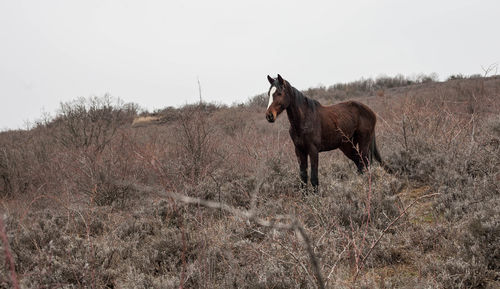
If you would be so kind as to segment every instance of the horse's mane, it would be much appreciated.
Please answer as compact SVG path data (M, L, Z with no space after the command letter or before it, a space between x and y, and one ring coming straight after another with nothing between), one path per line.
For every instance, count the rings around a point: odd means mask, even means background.
M306 106L312 110L315 110L317 106L321 105L318 101L307 97L301 92L299 90L292 86L288 83L288 87L290 87L290 91L292 96L294 99L296 104L299 105L305 104Z

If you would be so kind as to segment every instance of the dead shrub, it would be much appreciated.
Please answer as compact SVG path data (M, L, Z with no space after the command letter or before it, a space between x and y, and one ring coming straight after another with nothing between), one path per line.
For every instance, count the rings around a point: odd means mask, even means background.
M61 104L60 112L52 122L50 122L50 126L55 127L54 139L65 147L84 148L92 147L95 152L101 152L110 142L118 129L121 125L131 123L137 112L135 106L127 105L123 105L119 99L115 100L107 94L102 97L81 98L75 101Z
M176 145L178 149L179 157L179 161L183 171L182 176L188 180L196 181L205 177L209 172L219 165L221 160L216 141L216 132L209 118L209 114L213 108L209 106L198 105L200 106L187 106L183 108L180 114L179 126L177 129L177 133Z

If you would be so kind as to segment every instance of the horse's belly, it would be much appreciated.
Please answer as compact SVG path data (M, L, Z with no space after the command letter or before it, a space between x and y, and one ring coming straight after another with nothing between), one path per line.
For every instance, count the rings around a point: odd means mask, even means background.
M326 135L328 136L323 135L320 148L321 147L320 151L328 151L333 150L339 148L339 147L342 142L342 138L336 135Z
M329 151L339 148L339 145L335 144L323 144L321 147L320 152L327 151Z

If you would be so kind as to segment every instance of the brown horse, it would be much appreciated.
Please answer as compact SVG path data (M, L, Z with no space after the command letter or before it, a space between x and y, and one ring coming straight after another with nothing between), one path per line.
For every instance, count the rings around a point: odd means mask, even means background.
M373 157L385 168L375 142L375 132L376 116L374 112L364 104L354 101L348 101L329 106L322 106L318 101L308 98L291 85L278 74L278 78L267 77L271 85L269 89L269 102L266 113L266 118L270 123L274 122L280 113L286 110L290 124L289 132L295 147L295 152L297 156L300 168L300 178L303 184L307 184L307 157L309 156L311 164L311 184L316 192L318 184L318 153L339 148L345 155L355 163L360 174L370 165L369 159Z

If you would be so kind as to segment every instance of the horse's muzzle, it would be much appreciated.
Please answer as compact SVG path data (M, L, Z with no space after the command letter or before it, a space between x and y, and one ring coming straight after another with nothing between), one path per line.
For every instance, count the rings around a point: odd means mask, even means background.
M267 122L273 123L275 120L273 113L269 113L267 114L266 115L266 119L269 121Z

